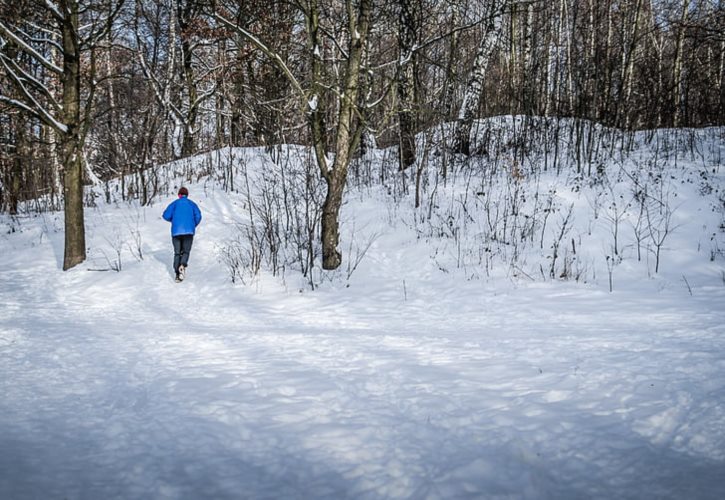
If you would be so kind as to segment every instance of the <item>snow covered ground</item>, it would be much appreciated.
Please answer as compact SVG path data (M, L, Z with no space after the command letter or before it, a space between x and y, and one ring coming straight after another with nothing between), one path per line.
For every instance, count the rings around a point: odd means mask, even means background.
M592 191L564 192L565 178L558 187L563 208L573 204L577 222L564 240L574 240L584 280L549 278L547 255L535 260L533 244L516 271L459 265L478 243L472 229L453 246L426 233L413 222L412 194L392 206L381 192L352 192L344 209L342 250L349 259L353 225L358 244L371 243L353 274L319 281L314 292L293 269L278 277L264 271L245 285L232 284L218 254L245 210L242 196L203 180L188 185L205 216L194 243L187 282L172 282L169 228L159 216L170 196L144 208L134 203L101 203L87 211L89 261L62 273L62 214L49 213L0 218L0 475L0 499L218 499L342 498L725 499L725 273L718 213L688 180L692 164L671 171L678 196L675 228L663 246L662 269L654 274L653 251L638 262L629 227L622 222L622 261L611 268L614 287L610 294L607 256L616 213L604 203L602 218L591 219ZM709 182L716 192L724 189L722 165L715 165ZM566 209L548 223L552 235L560 231ZM554 175L536 180L543 185L559 182Z

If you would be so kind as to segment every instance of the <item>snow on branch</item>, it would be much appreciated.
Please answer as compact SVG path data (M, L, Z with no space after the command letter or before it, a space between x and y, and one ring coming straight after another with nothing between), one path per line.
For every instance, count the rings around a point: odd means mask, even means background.
M35 59L45 68L58 74L62 74L64 69L54 64L39 53L32 47L10 30L4 23L0 21L0 34L6 37L16 43L20 49Z
M184 117L182 112L171 101L168 90L168 87L159 80L148 65L146 58L143 54L143 50L138 50L137 52L143 73L148 79L158 103L165 109L170 110L174 117L181 121L184 126L187 126L187 122ZM172 59L169 65L169 70L171 71L175 61ZM137 42L141 45L140 39L137 33Z
M55 3L49 0L45 0L45 5L46 7L53 15L58 21L63 21L65 18L60 9Z
M0 94L0 102L6 103L7 105L26 112L34 116L55 129L62 133L67 133L68 127L58 121L38 104L35 100L31 98L34 106L38 106L37 109L15 99L12 99L4 95Z
M8 58L3 55L0 59L7 74L24 97L26 102L19 101L0 94L2 101L14 107L30 113L51 127L62 133L67 132L67 126L56 119L32 94L25 85L24 79L19 76L17 72L12 70L8 65ZM48 90L41 83L32 78L31 83L36 82L44 95L49 98L52 105L59 109L59 106ZM22 76L27 74L20 69L14 61L10 62L19 70Z
M16 61L9 59L2 55L0 56L3 65L7 71L8 76L15 82L17 86L23 88L27 82L39 91L45 97L56 112L59 112L62 108L45 84L19 66ZM28 92L25 88L23 92Z

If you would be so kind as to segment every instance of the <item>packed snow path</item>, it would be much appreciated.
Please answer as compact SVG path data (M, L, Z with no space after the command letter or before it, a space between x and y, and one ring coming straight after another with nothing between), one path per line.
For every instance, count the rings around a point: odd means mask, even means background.
M165 224L155 219L149 225L145 260L129 264L122 272L88 272L85 265L64 274L55 265L62 232L44 238L31 230L2 239L4 262L0 292L0 497L9 499L388 498L621 498L725 499L725 311L715 305L725 296L719 289L700 289L692 296L678 289L647 295L632 291L610 294L599 289L564 283L531 284L499 290L477 281L427 290L425 280L376 289L377 284L307 291L232 286L221 279L208 236L196 241L188 281L175 285L169 272L170 245Z

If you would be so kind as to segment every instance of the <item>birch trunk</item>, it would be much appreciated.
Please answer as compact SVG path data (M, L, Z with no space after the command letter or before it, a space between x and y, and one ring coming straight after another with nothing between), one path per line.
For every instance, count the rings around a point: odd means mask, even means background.
M398 22L399 36L399 55L400 65L397 82L399 130L399 170L405 170L416 162L416 146L415 142L417 97L416 86L416 74L415 49L417 34L417 18L414 4L419 0L401 0Z
M534 7L532 2L525 7L525 20L523 36L523 62L522 67L523 73L521 79L524 86L524 97L523 101L524 107L523 113L536 113L536 102L534 76L534 59L533 52L536 45L536 33L534 29Z
M471 74L458 115L455 134L454 152L470 156L470 136L473 122L478 110L490 60L501 35L503 6L503 2L495 2L492 6L489 20L483 37L479 45Z

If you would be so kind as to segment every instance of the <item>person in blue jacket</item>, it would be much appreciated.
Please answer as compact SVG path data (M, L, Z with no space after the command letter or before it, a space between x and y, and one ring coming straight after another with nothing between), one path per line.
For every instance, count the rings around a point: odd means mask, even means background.
M174 251L174 262L173 264L177 282L182 281L185 277L187 267L196 227L201 222L202 216L199 207L192 201L188 198L189 190L185 187L181 187L178 192L178 199L169 204L163 213L163 218L167 221L171 222L171 232Z

